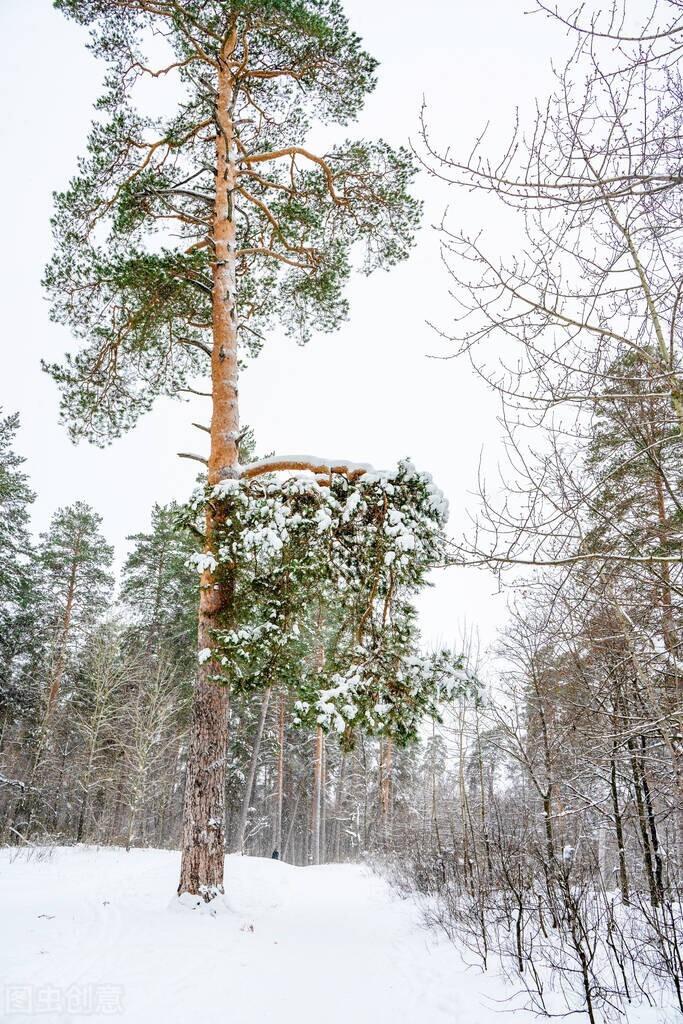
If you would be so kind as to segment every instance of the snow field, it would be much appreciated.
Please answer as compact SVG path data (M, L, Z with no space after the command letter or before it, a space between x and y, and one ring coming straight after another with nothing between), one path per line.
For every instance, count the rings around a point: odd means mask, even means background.
M297 868L277 861L233 856L226 858L227 897L215 916L180 905L174 896L180 856L172 851L75 847L41 851L0 850L0 1021L47 1024L110 1019L138 1024L422 1024L492 1024L508 1018L510 992L499 978L466 968L452 944L422 925L420 910L412 900L403 900L365 866L349 865ZM515 1024L530 1024L534 1017L516 1009Z

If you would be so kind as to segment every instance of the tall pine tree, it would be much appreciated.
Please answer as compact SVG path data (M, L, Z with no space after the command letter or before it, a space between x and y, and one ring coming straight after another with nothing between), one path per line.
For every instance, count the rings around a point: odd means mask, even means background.
M176 394L202 372L210 376L211 411L208 484L239 476L238 365L244 354L256 351L275 322L305 341L313 326L332 331L347 314L343 290L355 251L366 273L407 257L419 211L408 191L414 168L409 154L380 142L345 140L319 154L306 143L312 121L345 124L356 117L373 86L376 64L350 29L337 0L58 0L63 13L91 29L92 49L110 64L107 87L79 174L58 198L55 220L56 253L45 277L55 317L83 341L79 351L61 365L48 368L63 389L63 412L74 433L102 443L133 425L159 394ZM209 899L223 890L224 814L228 696L218 658L201 658L194 702L179 890ZM199 651L210 651L215 630L230 623L233 590L228 574L214 575L220 511L206 505L205 560L200 586ZM152 119L134 109L134 84L150 76L176 75L180 91L177 111L168 119ZM152 34L166 39L170 57L156 66L146 52Z
M188 561L198 546L189 531L178 522L179 508L173 503L167 506L155 505L152 511L150 531L129 537L133 547L125 562L122 575L121 598L133 621L133 626L139 645L153 651L163 646L185 673L195 670L194 640L196 633L196 573Z
M48 627L50 651L46 705L46 719L50 716L59 697L63 683L73 665L74 656L81 650L89 632L108 607L113 585L111 573L113 550L100 531L102 518L82 501L56 511L48 530L41 535L38 558L43 596L48 613Z
M12 449L19 424L18 415L0 417L0 714L12 716L18 711L24 711L34 702L30 693L23 684L27 670L35 661L38 644L36 617L38 609L34 557L29 529L30 506L35 497L21 468L24 460Z

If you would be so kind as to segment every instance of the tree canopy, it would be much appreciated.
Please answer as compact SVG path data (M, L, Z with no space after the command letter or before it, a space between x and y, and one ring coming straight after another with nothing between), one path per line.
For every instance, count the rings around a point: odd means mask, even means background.
M46 367L62 388L62 412L73 434L103 443L132 426L159 394L175 395L208 368L209 340L215 309L211 270L215 255L216 137L225 139L226 163L232 170L226 216L235 226L229 254L235 259L236 328L242 353L256 353L275 324L304 342L312 330L332 331L347 314L344 288L353 262L365 273L407 257L421 206L408 192L415 170L410 152L381 140L346 139L316 153L306 141L314 128L353 121L375 83L376 61L365 52L336 0L188 3L142 0L57 0L56 6L91 31L92 49L109 64L106 86L79 170L66 191L55 196L55 253L45 277L54 319L67 325L82 345L63 362ZM176 76L179 100L170 116L155 117L135 107L136 85L147 77ZM230 70L230 96L219 95L218 69Z

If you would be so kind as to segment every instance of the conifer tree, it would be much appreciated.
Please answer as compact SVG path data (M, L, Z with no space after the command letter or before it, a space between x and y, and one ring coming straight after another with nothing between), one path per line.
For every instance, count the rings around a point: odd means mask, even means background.
M13 446L19 423L17 414L0 417L0 710L11 715L15 710L24 709L31 700L22 683L22 676L35 654L39 640L36 619L38 607L33 551L29 530L30 505L35 497L21 468L24 460L13 451Z
M379 142L345 140L319 154L306 143L312 121L344 125L355 118L374 85L376 64L350 29L337 0L58 0L56 7L92 32L92 50L110 63L106 89L78 176L57 200L55 256L45 276L55 317L83 341L76 355L48 368L62 388L62 411L74 434L103 443L132 426L159 394L176 395L204 371L210 376L211 411L208 484L214 486L239 475L238 365L245 354L256 352L274 323L305 342L313 328L332 331L347 314L343 288L356 254L365 273L407 257L419 211L408 191L414 168L409 153ZM233 590L229 572L214 577L220 512L210 502L205 509L205 555L200 588L199 637L200 663L194 703L179 891L209 899L223 890L224 796L228 694L221 682L223 667L211 654L214 632L230 622ZM175 75L183 92L175 114L166 120L148 118L134 108L134 87L141 79ZM152 35L163 36L171 52L165 65L153 65L145 51Z
M187 562L197 548L191 534L179 522L179 507L172 503L167 506L155 505L152 511L150 532L133 535L127 539L133 542L133 548L125 562L122 575L121 599L133 618L133 629L138 640L153 652L163 645L168 654L172 654L177 666L193 673L196 663L194 640L196 633L196 574Z
M48 629L50 637L49 685L46 700L46 717L50 716L58 698L73 655L81 649L89 632L108 607L113 584L111 573L113 550L100 531L102 519L91 507L81 501L56 511L48 531L41 534L38 556L42 594L48 614Z

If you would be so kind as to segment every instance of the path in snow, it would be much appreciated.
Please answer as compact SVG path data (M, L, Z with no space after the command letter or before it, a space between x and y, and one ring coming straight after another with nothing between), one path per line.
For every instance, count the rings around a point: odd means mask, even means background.
M338 865L304 869L260 858L229 857L226 862L228 910L215 917L181 908L170 898L176 883L179 855L169 851L78 848L59 848L45 860L0 850L0 1020L19 1024L103 1020L156 1024L416 1024L487 1024L509 1020L498 1000L505 994L500 980L465 968L452 945L421 925L419 910L412 901L398 899L385 882L362 866ZM533 1018L517 1011L514 1024L525 1024Z

